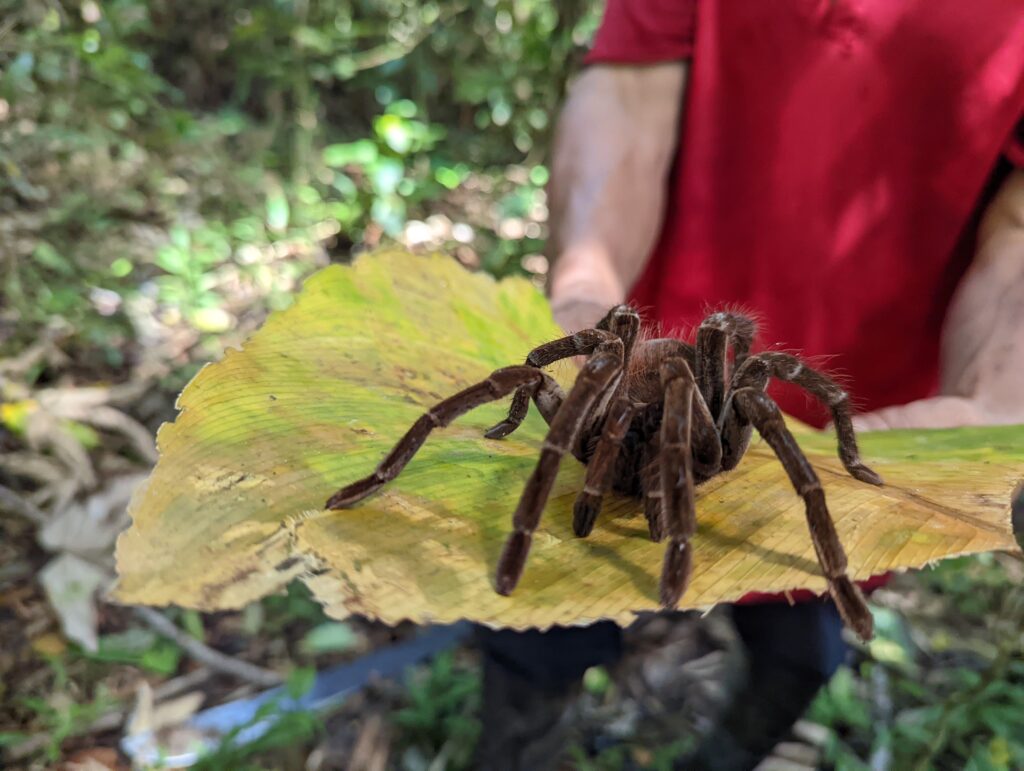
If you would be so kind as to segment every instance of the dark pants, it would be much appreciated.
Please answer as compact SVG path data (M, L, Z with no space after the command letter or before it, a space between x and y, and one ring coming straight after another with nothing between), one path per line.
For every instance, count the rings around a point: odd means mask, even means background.
M748 654L749 675L723 714L718 725L681 767L689 769L751 769L781 740L846 657L846 647L841 637L842 624L832 602L810 602L794 606L776 604L732 606L732 617ZM602 622L587 627L555 628L545 633L479 630L484 662L484 730L479 750L480 766L495 769L541 769L554 766L565 736L556 729L566 706L576 696L585 670L593 666L613 664L621 657L623 646L621 629L612 622Z

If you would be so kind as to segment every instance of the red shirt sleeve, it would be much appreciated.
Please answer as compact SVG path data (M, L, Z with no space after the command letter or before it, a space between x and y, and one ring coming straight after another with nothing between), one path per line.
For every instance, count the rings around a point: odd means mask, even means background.
M603 18L590 53L586 58L586 63L649 64L690 58L693 48L697 0L607 0Z

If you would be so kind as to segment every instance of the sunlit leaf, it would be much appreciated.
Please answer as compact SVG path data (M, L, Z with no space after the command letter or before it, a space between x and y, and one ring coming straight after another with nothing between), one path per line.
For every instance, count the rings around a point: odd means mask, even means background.
M343 651L349 650L359 644L359 638L348 624L337 622L329 622L316 626L306 634L300 644L300 648L307 654L316 654Z
M233 316L223 309L216 307L194 309L189 315L189 320L199 331L211 333L223 332L231 327L234 321Z
M74 274L74 270L68 259L59 253L53 246L46 242L40 242L36 247L33 253L34 259L42 265L65 276Z
M395 191L404 174L404 168L401 162L393 158L382 158L370 171L375 189L380 195L387 195Z
M349 164L368 165L377 160L378 152L376 145L370 140L363 139L352 143L328 145L323 151L323 160L326 165L334 167L344 166Z
M485 440L481 433L505 414L507 401L486 405L433 435L399 479L352 510L328 513L320 508L330 493L367 473L426 407L506 364L519 363L533 346L560 334L541 295L523 278L503 281L467 272L450 258L390 252L362 257L351 267L334 266L312 277L292 308L274 315L245 346L202 370L179 398L179 419L159 432L161 461L130 509L135 523L119 542L120 601L183 605L209 610L238 607L302 577L335 618L358 612L390 622L402 619L445 621L462 618L515 627L581 623L605 617L627 622L636 611L655 609L663 546L650 542L638 502L611 495L591 537L578 540L571 531L573 497L582 487L583 468L570 458L563 465L520 584L511 597L497 596L492 587L493 571L514 507L543 440L546 425L534 411L518 431L503 441ZM888 482L882 489L860 483L846 475L835 454L835 437L792 425L821 477L856 579L893 569L918 567L951 555L1017 548L1010 524L1010 494L1024 467L1024 426L864 435L863 456ZM737 470L709 481L699 492L694 578L682 604L703 608L756 590L825 589L799 501L780 466L763 443L755 443ZM567 364L552 370L561 383L570 384L574 370Z
M266 201L266 217L267 225L272 231L283 232L288 226L290 215L290 207L284 191L278 186L274 186L268 191Z
M387 114L377 118L374 124L375 131L391 149L400 154L406 154L412 146L412 136L406 121L396 115Z
M159 249L156 254L155 259L156 264L164 270L173 275L188 275L189 271L189 251L169 246L164 246Z

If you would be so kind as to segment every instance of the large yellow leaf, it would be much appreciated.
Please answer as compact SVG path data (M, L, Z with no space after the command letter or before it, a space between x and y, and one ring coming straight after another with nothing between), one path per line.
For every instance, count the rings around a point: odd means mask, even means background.
M525 280L496 281L466 271L450 259L390 252L363 257L350 267L331 267L310 279L292 309L275 314L245 346L202 370L180 396L180 417L158 433L161 461L130 507L134 525L119 539L117 599L140 604L176 604L210 610L241 606L301 576L334 616L361 613L390 622L470 620L515 627L581 623L608 617L626 623L636 611L655 609L663 546L650 542L638 502L610 495L592 536L580 540L571 534L571 504L582 483L582 466L566 459L541 524L522 580L511 597L498 596L492 587L494 569L514 507L541 444L546 426L534 410L521 429L503 441L486 440L481 433L505 414L507 400L483 407L433 435L400 478L350 511L325 512L321 505L336 489L366 474L427 406L484 377L494 368L522 361L531 346L560 335L543 297ZM856 579L893 569L918 567L950 555L1016 548L1010 522L1010 495L1024 464L1024 426L950 431L884 433L862 437L862 455L888 482L878 489L847 477L835 454L834 437L792 425L821 477ZM807 532L802 504L766 445L756 442L737 470L714 479L699 489L694 578L682 606L702 607L757 591L825 588ZM566 364L554 374L566 385L575 371Z

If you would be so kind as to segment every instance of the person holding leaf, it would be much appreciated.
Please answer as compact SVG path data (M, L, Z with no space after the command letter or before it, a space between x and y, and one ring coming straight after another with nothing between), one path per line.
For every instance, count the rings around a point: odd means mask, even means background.
M729 3L718 0L609 0L586 68L572 87L559 122L551 166L550 296L556 319L569 332L592 326L613 305L630 300L665 331L688 331L710 307L735 306L758 314L761 341L815 359L845 380L862 414L855 419L860 430L1024 423L1024 6L1017 0L980 0L969 8L956 0L854 0ZM733 607L734 620L749 655L749 677L714 729L681 768L750 769L771 751L844 659L839 619L830 602L799 594L791 607L784 598L752 595ZM612 623L546 633L485 633L485 724L479 754L482 767L538 769L557 762L560 713L589 666L614 662L621 652L621 633ZM787 413L823 428L828 416L785 383L771 393Z

